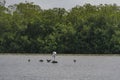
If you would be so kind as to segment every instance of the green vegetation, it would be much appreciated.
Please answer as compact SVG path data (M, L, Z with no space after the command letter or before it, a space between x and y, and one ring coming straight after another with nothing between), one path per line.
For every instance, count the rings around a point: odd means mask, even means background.
M115 5L101 5L95 6L90 4L86 4L82 6L76 6L74 7L70 10L66 10L63 8L56 8L44 10L39 7L41 6L35 5L36 4L25 2L27 3L21 3L11 6L8 7L0 6L0 52L3 53L47 53L52 51L55 50L60 53L84 53L82 54L89 53L118 53L120 52L120 7L114 4Z

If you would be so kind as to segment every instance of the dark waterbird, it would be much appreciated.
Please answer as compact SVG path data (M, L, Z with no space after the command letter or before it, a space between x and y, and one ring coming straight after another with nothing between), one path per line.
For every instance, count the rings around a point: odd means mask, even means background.
M53 60L52 63L58 63L58 61Z
M51 60L52 59L47 59L48 64Z
M39 59L39 62L43 62L42 58L40 61Z
M28 62L30 62L30 59L28 59Z
M73 62L76 63L76 60L74 58Z

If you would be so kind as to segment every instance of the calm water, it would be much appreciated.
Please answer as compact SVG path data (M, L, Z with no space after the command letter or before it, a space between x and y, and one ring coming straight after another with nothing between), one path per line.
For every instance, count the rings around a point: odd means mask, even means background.
M0 55L0 80L119 80L120 78L120 56L60 56L58 55L56 59L58 62L57 64L47 63L46 59L50 59L52 57L48 55L47 56L31 55ZM44 61L43 63L38 61L41 59L45 60ZM77 60L75 64L73 61L73 59L75 59ZM29 61L28 63L28 59L31 59L30 63Z

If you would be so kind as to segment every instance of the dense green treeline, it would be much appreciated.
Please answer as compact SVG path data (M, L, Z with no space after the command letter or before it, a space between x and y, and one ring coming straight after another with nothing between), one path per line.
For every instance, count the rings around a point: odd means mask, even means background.
M54 50L55 50L60 53L119 53L120 51L120 7L114 4L115 5L99 5L95 6L90 4L86 4L82 6L76 6L74 7L70 10L66 10L63 8L57 8L49 9L45 10L40 8L41 7L32 3L21 3L8 7L0 6L0 52L3 53L48 53Z

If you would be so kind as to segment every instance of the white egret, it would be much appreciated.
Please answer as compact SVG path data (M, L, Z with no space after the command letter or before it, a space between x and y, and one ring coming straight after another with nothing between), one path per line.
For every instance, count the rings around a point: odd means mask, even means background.
M52 55L54 62L55 60L55 58L57 54L56 51L53 51Z

